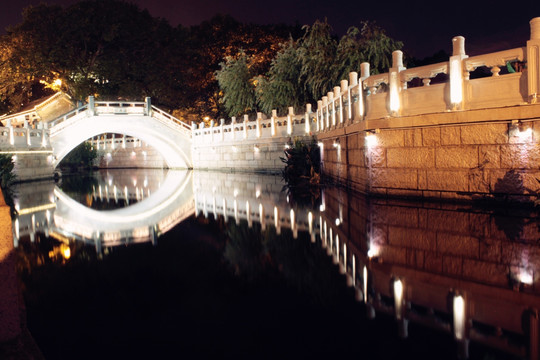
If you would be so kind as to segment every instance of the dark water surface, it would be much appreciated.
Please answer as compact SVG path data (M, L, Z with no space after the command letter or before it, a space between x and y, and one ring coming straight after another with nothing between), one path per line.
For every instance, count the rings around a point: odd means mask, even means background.
M19 274L27 310L28 326L46 359L153 359L216 358L289 359L325 358L394 359L454 359L465 356L475 359L528 359L538 346L538 324L536 312L540 307L540 230L534 209L505 208L487 209L466 205L399 202L371 199L333 187L304 200L285 193L279 177L250 174L127 170L109 171L78 178L65 178L56 191L51 183L19 188L17 205L19 209L32 209L15 222ZM463 299L465 316L463 329L455 320L455 298Z

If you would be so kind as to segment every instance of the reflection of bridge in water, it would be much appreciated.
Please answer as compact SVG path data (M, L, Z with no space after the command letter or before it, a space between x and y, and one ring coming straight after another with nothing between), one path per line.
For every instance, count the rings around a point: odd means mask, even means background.
M192 173L186 170L169 170L166 175L159 169L154 177L133 175L112 177L107 173L89 195L94 199L99 197L99 188L111 196L110 201L132 199L134 194L138 202L123 208L111 210L97 210L90 208L71 198L51 182L45 182L29 184L19 184L16 189L18 195L15 201L15 206L18 211L18 215L13 222L15 245L22 238L27 236L33 241L37 232L63 239L74 239L94 244L100 252L102 247L111 246L132 242L156 241L158 236L193 214ZM24 188L31 186L31 192Z
M469 341L503 351L516 356L538 360L540 292L540 246L537 241L540 237L536 219L526 214L522 216L515 215L509 220L493 212L411 203L390 204L385 201L354 197L334 188L324 192L322 205L317 209L307 209L289 203L280 178L275 176L198 172L168 172L160 188L127 209L106 212L109 216L83 206L56 189L50 188L31 198L40 202L24 207L25 196L18 201L19 215L14 224L17 239L37 231L48 231L95 244L98 248L129 242L151 240L193 213L216 218L222 216L225 221L247 222L247 227L259 222L262 231L274 227L277 233L290 230L294 238L305 232L331 256L371 318L382 313L395 317L399 334L407 338L409 321L434 329L454 338L462 355L467 356ZM106 175L102 188L102 196L112 188L128 187L128 199L144 190L144 178L109 179ZM89 224L104 226L100 231L90 229ZM153 222L142 218L153 217ZM94 192L94 199L100 196Z

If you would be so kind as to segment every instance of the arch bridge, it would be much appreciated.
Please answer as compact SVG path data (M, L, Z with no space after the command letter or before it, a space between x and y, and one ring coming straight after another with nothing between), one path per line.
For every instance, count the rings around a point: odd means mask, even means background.
M88 103L49 122L42 121L37 123L37 128L30 128L28 121L24 121L24 127L13 126L16 119L5 118L1 120L7 126L0 129L0 153L12 155L15 165L15 172L18 181L32 180L52 177L55 169L62 159L77 146L91 138L106 133L114 133L136 138L141 140L153 147L161 154L168 168L175 169L188 169L193 167L192 154L192 134L190 126L156 107L151 105L150 98L146 98L144 102L115 102L95 101L93 97L89 97Z
M95 102L92 96L87 104L49 123L50 135L50 141L54 158L52 162L54 167L71 151L81 143L92 137L105 133L116 133L139 138L157 149L161 153L169 168L192 168L191 149L191 127L183 122L150 104L150 98L146 98L145 102Z

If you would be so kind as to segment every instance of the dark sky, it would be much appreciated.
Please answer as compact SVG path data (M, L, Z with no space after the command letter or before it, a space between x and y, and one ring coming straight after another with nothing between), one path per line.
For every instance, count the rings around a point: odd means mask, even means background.
M414 56L421 58L431 55L441 49L451 53L451 38L459 34L466 37L466 53L472 55L524 46L530 35L529 22L532 18L540 16L540 0L525 0L515 1L507 0L475 1L459 0L431 1L409 0L400 1L392 0L311 0L157 0L132 0L141 8L146 8L153 16L165 18L174 26L180 24L184 26L196 25L218 13L231 15L239 21L264 24L277 23L290 23L311 24L317 19L323 20L325 16L337 34L343 34L349 26L359 26L361 20L374 20L385 29L390 36L405 43L405 49ZM2 32L8 26L20 22L22 9L31 4L37 4L41 0L1 0L0 11L0 28ZM78 0L44 0L50 4L72 4Z

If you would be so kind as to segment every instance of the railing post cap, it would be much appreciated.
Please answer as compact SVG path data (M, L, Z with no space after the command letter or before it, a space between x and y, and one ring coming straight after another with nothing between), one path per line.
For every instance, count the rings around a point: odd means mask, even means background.
M403 52L400 50L396 50L392 52L392 57L393 63L392 67L395 68L399 68L403 67Z
M368 78L370 75L370 65L368 62L364 62L360 64L361 70L361 78L364 79Z
M275 109L272 110L272 115L273 117L277 117L277 110Z
M530 32L531 30L530 40L540 40L540 17L534 17L536 18L531 19L529 23L530 25Z
M294 115L294 107L288 107L288 111L289 115Z
M452 39L453 49L453 56L461 55L465 55L465 38L462 36L456 36Z
M349 73L349 84L352 86L356 86L358 82L358 73L353 71Z
M306 111L307 113L311 113L312 111L312 105L309 103L307 103L306 106Z

